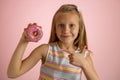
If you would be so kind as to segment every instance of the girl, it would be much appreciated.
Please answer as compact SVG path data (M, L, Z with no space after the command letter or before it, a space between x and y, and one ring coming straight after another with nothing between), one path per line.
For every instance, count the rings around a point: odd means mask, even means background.
M83 71L87 79L88 80L99 80L98 76L93 66L93 64L90 56L90 52L88 49L86 34L85 27L82 17L81 13L78 10L76 5L68 4L64 5L62 5L55 14L53 18L51 33L50 39L48 44L43 44L33 50L27 58L23 60L22 59L24 52L29 42L25 37L25 33L23 31L23 34L16 49L15 50L9 65L8 70L8 77L13 78L15 78L23 74L28 71L33 67L34 67L37 62L41 60L42 60L41 70L40 73L39 80L81 80L81 76L82 72ZM35 24L31 24L27 26L33 25L37 25Z

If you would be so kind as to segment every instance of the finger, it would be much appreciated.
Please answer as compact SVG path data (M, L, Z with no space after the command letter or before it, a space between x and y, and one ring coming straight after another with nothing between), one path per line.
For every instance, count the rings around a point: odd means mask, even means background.
M72 63L74 62L73 59L70 59L69 62Z
M32 23L29 23L28 26L32 26Z
M69 61L70 63L73 62L73 58L72 55L69 55Z
M37 23L33 23L33 25L37 25Z
M71 59L73 56L73 54L68 55L69 58Z

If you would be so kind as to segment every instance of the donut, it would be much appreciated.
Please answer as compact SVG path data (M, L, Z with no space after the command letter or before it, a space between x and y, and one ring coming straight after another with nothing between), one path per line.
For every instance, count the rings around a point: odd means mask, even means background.
M28 26L25 30L26 35L25 35L28 41L33 42L37 42L41 39L43 35L42 28L43 27L35 25L31 25L29 26Z

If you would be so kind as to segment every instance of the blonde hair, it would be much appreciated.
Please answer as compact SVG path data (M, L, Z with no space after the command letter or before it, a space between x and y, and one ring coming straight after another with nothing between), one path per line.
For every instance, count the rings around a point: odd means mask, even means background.
M57 14L59 13L72 12L74 11L74 13L75 11L78 16L79 18L79 28L80 26L78 36L75 40L74 43L74 45L81 49L83 49L83 48L85 45L87 49L88 48L87 41L86 33L85 26L82 16L81 12L78 10L76 5L70 4L64 4L66 5L62 5L55 14L53 18L51 32L49 43L59 41L58 37L56 36L55 29L56 24L55 23L55 19Z

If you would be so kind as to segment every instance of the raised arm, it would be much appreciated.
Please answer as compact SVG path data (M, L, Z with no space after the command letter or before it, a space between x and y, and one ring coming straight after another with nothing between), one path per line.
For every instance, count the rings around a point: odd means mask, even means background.
M15 78L23 74L29 70L41 59L42 59L43 54L42 56L42 54L47 52L47 45L42 45L33 50L30 54L26 59L22 60L23 55L29 42L25 40L24 32L15 50L11 59L10 64L9 64L7 73L9 78Z

